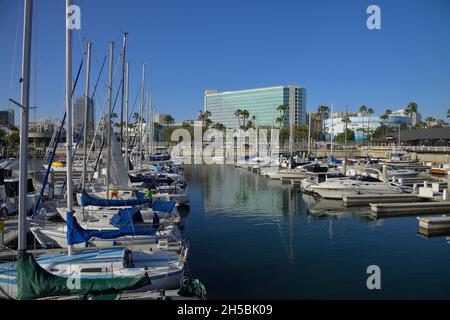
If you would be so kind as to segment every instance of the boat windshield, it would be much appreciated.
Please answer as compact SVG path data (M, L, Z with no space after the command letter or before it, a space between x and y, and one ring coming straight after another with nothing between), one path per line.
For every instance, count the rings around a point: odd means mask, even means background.
M379 182L381 181L373 177L369 176L358 175L354 175L349 178L351 180L363 181L368 182Z

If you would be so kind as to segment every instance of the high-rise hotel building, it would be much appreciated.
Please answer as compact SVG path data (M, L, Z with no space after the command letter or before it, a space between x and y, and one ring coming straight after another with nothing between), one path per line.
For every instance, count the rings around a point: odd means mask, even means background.
M228 128L234 128L239 127L239 121L235 114L236 109L247 110L251 118L245 120L251 120L254 115L259 126L266 125L278 127L280 125L276 123L276 118L283 115L277 109L278 105L287 104L289 107L285 114L283 126L288 126L291 124L306 124L306 88L295 86L277 86L249 90L218 92L217 90L206 90L204 97L204 111L211 111L211 119L213 123L221 123Z

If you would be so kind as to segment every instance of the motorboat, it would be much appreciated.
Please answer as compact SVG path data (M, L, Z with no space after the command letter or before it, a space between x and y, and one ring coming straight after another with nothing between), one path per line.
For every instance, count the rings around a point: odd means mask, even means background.
M341 199L345 196L367 194L374 195L397 194L403 193L402 189L398 186L390 183L387 181L381 181L373 177L366 175L354 175L354 176L343 178L328 179L327 181L313 185L308 186L311 189L322 197L328 199Z

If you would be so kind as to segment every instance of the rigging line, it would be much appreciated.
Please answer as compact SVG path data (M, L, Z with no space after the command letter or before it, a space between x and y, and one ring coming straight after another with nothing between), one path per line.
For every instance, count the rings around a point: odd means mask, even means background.
M130 114L128 116L128 122L130 121L131 115L133 112L136 106L138 100L140 96L141 88L141 87L140 85L136 96L135 101L133 105L131 111L130 109Z
M10 81L9 96L12 96L12 92L13 78L15 66L16 62L15 63L16 57L16 53L18 38L18 31L19 27L20 15L17 16L16 33L14 42L13 55L13 61L11 67L10 77ZM11 107L11 101L8 100L8 107Z

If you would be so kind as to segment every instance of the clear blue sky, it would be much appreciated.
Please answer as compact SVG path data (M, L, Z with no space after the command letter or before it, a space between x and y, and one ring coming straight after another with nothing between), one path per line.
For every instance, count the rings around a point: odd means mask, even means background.
M344 110L346 103L353 112L362 104L373 107L378 115L387 108L396 109L404 106L410 101L417 102L423 115L445 118L446 110L450 108L450 0L391 0L387 1L341 0L318 1L204 0L181 1L115 0L78 0L73 3L80 5L82 12L82 29L74 33L74 75L79 64L83 44L88 40L94 41L92 79L94 83L110 40L116 41L115 59L117 63L123 30L129 32L127 55L131 64L131 105L133 105L139 85L142 63L148 63L147 88L152 91L157 112L170 113L179 121L194 118L203 105L203 93L205 89L236 90L267 86L295 84L306 87L308 110L316 109L318 105L334 102L336 111ZM64 0L37 0L34 11L32 102L39 107L32 117L61 116L64 111L64 69L65 23ZM0 108L9 106L8 97L20 99L18 79L20 72L23 0L0 0L0 35L2 42L0 53ZM368 30L366 26L366 7L374 3L381 7L382 30ZM97 114L106 96L107 72L104 72L97 98ZM82 94L84 83L84 73L76 94Z

